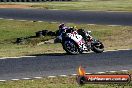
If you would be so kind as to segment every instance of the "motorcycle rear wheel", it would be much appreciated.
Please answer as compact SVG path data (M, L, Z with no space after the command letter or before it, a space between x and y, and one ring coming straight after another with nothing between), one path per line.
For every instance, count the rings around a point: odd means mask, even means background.
M62 41L62 43L63 49L69 54L75 55L81 53L79 52L80 50L76 42L69 38L68 38Z

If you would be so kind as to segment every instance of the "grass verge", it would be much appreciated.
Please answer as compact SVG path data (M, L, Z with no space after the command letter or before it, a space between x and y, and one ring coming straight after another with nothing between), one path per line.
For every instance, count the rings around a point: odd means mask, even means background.
M48 78L38 79L26 80L12 81L0 82L0 88L131 88L132 86L132 82L129 84L86 84L82 86L79 86L76 81L76 77L74 76L70 76L68 77L64 77ZM111 73L114 74L131 74L132 76L132 71L127 71L129 72L121 72ZM110 72L109 74L111 74Z
M16 40L16 38L20 37L33 36L34 36L36 31L43 30L43 29L47 29L53 31L57 30L59 23L43 22L36 22L26 21L8 20L2 20L1 18L0 23L0 57L14 56L31 55L41 54L48 53L63 53L64 51L62 48L61 44L49 44L37 45L37 43L25 44L20 45L12 43ZM71 23L67 23L68 26L75 26L75 24L78 28L82 28L87 30L91 30L93 34L93 36L100 40L104 43L105 47L106 50L111 49L124 49L128 48L131 49L132 47L132 26L116 26L98 25L78 24ZM45 37L42 39L49 39L52 37ZM36 42L35 40L34 42ZM40 39L41 41L41 38Z
M3 4L10 5L8 4L13 5L17 5L15 4L21 5L19 4L24 5L26 5L26 8L31 7L36 8L51 9L66 10L81 10L96 11L132 11L132 7L131 3L132 5L132 0L76 0L78 1L68 2L45 2L41 3L43 2L39 3L13 3L15 2L11 3L1 3L0 5L5 5ZM12 6L8 7L9 8Z

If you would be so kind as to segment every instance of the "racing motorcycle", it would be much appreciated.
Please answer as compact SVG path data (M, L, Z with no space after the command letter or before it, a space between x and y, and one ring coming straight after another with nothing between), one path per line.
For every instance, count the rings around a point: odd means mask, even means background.
M61 38L61 43L63 47L64 50L69 54L74 54L72 55L79 54L80 54L84 52L84 51L87 52L91 50L97 53L102 53L104 51L104 47L103 43L98 40L97 40L91 36L91 31L83 32L82 32L83 30L81 29L77 29L79 30L66 30L64 33L63 31L59 37L60 40ZM84 34L86 38L83 37Z

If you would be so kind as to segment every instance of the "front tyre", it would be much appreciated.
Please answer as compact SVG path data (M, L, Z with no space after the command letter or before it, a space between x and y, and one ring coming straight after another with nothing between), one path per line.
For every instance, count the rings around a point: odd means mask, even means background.
M79 50L80 50L76 42L71 39L68 38L66 39L62 42L63 49L69 54L70 54L74 55L79 54Z
M94 43L92 46L92 51L94 51L96 53L102 53L104 51L104 47L103 43L98 41L98 43Z

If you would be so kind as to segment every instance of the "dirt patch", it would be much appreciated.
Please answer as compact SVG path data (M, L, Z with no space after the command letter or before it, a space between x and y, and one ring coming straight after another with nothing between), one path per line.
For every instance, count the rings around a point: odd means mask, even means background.
M11 4L13 5L0 5L0 8L31 8L30 5L17 5Z

